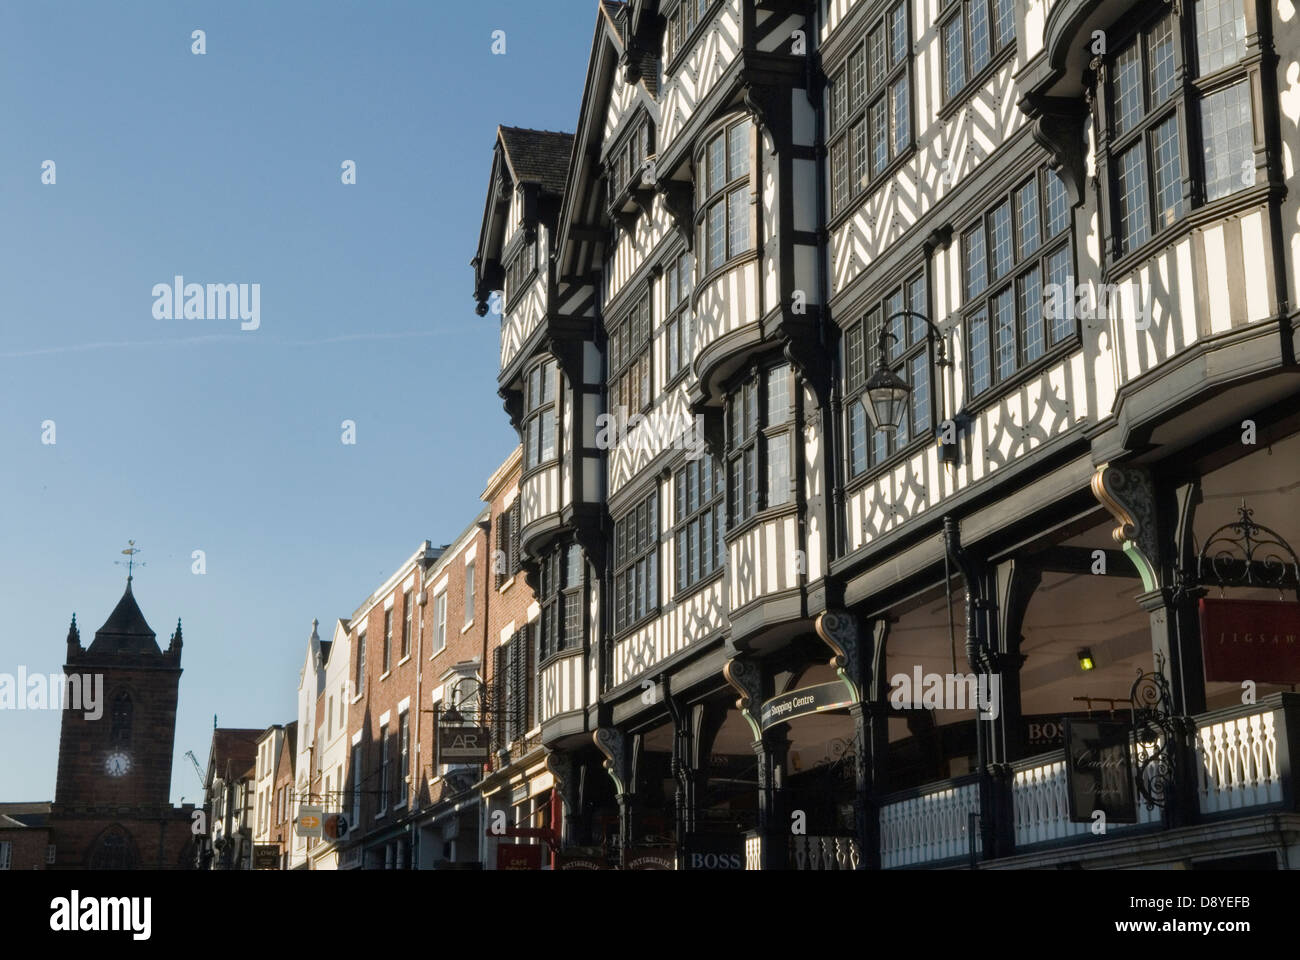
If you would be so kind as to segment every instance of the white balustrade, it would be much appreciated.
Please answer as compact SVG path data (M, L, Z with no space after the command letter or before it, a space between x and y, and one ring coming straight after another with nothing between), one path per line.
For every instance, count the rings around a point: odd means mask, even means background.
M978 831L970 837L971 814L979 813L979 791L977 782L954 787L945 787L914 797L885 804L880 809L881 866L885 868L925 863L968 856L972 839L977 853L982 849Z
M1280 802L1283 798L1276 729L1282 716L1281 711L1268 711L1216 722L1201 722L1198 726L1196 740L1199 774L1199 811L1209 814Z

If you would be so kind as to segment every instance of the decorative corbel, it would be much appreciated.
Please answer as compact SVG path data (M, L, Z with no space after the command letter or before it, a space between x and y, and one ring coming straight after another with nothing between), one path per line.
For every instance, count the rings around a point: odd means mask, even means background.
M805 380L810 384L820 400L824 402L829 396L832 377L827 353L820 344L812 339L812 331L805 327L786 336L783 351L785 357Z
M624 796L628 794L632 783L631 772L631 757L627 747L628 736L614 727L599 727L592 735L594 744L606 758L603 765L614 784L617 795Z
M513 428L518 431L523 421L523 396L522 391L503 387L498 390L498 395L502 398L503 408L507 415Z
M815 622L816 633L830 648L834 654L831 664L849 692L852 702L857 703L863 699L862 682L864 678L863 669L864 665L857 619L849 612L842 610L827 610L819 615Z
M1137 569L1146 592L1156 591L1160 585L1159 548L1157 536L1154 486L1149 470L1141 467L1126 467L1107 464L1098 468L1093 477L1091 487L1093 494L1118 522L1112 532L1113 539L1120 544Z
M673 221L675 227L689 250L693 247L694 187L689 181L665 179L656 179L654 187L663 199L663 206Z
M1078 206L1083 202L1086 177L1085 159L1087 150L1084 125L1089 113L1089 106L1082 97L1054 97L1031 93L1027 95L1023 104L1024 111L1032 120L1032 132L1034 139L1051 153L1053 159L1050 165L1057 172L1066 188L1071 206Z
M581 813L578 798L579 779L576 774L576 767L573 754L567 751L552 751L547 754L545 764L548 771L552 774L563 805L566 819L577 817Z
M761 670L755 661L746 658L738 657L730 659L724 664L723 673L728 683L739 695L735 705L749 725L755 741L762 740L762 730L758 720L758 714L762 699L762 681Z
M746 75L743 79L743 102L754 118L756 126L759 130L765 129L772 135L773 151L780 154L784 137L778 136L776 122L779 118L779 88L756 81Z

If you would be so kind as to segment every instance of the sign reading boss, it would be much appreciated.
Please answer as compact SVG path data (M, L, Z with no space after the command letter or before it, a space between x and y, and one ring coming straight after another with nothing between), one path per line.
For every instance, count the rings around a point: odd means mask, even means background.
M744 837L739 835L688 834L686 840L686 855L684 859L684 868L692 870L745 870Z

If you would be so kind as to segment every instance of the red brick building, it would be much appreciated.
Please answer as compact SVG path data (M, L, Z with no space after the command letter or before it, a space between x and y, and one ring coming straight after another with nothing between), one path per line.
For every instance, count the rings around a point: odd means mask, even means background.
M436 725L454 707L464 725L487 726L483 708L491 708L491 660L500 643L504 624L523 624L532 595L518 571L517 524L512 507L518 489L519 457L517 450L493 475L484 493L485 509L453 542L437 549L427 541L357 610L350 622L352 695L348 711L350 751L343 806L352 828L341 852L340 867L379 869L432 868L481 864L483 830L477 788L484 766L438 763Z
M55 850L50 841L49 815L52 805L48 802L30 803L0 803L0 871L11 870L47 869L51 864Z

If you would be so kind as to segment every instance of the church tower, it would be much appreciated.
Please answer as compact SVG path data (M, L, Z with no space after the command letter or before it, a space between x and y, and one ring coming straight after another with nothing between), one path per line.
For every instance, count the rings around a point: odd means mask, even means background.
M63 709L55 799L51 817L59 869L132 868L174 869L185 866L191 806L176 808L169 802L181 664L182 634L179 620L166 650L161 649L133 594L131 575L121 598L88 647L83 648L75 614L68 633L65 674L100 692L96 710L71 708Z
M132 580L129 576L124 594L87 649L82 649L75 616L68 637L66 675L103 676L101 714L92 720L81 710L63 710L55 803L63 804L110 804L116 806L168 805L169 801L182 642L180 622L166 651L161 650L133 595Z

